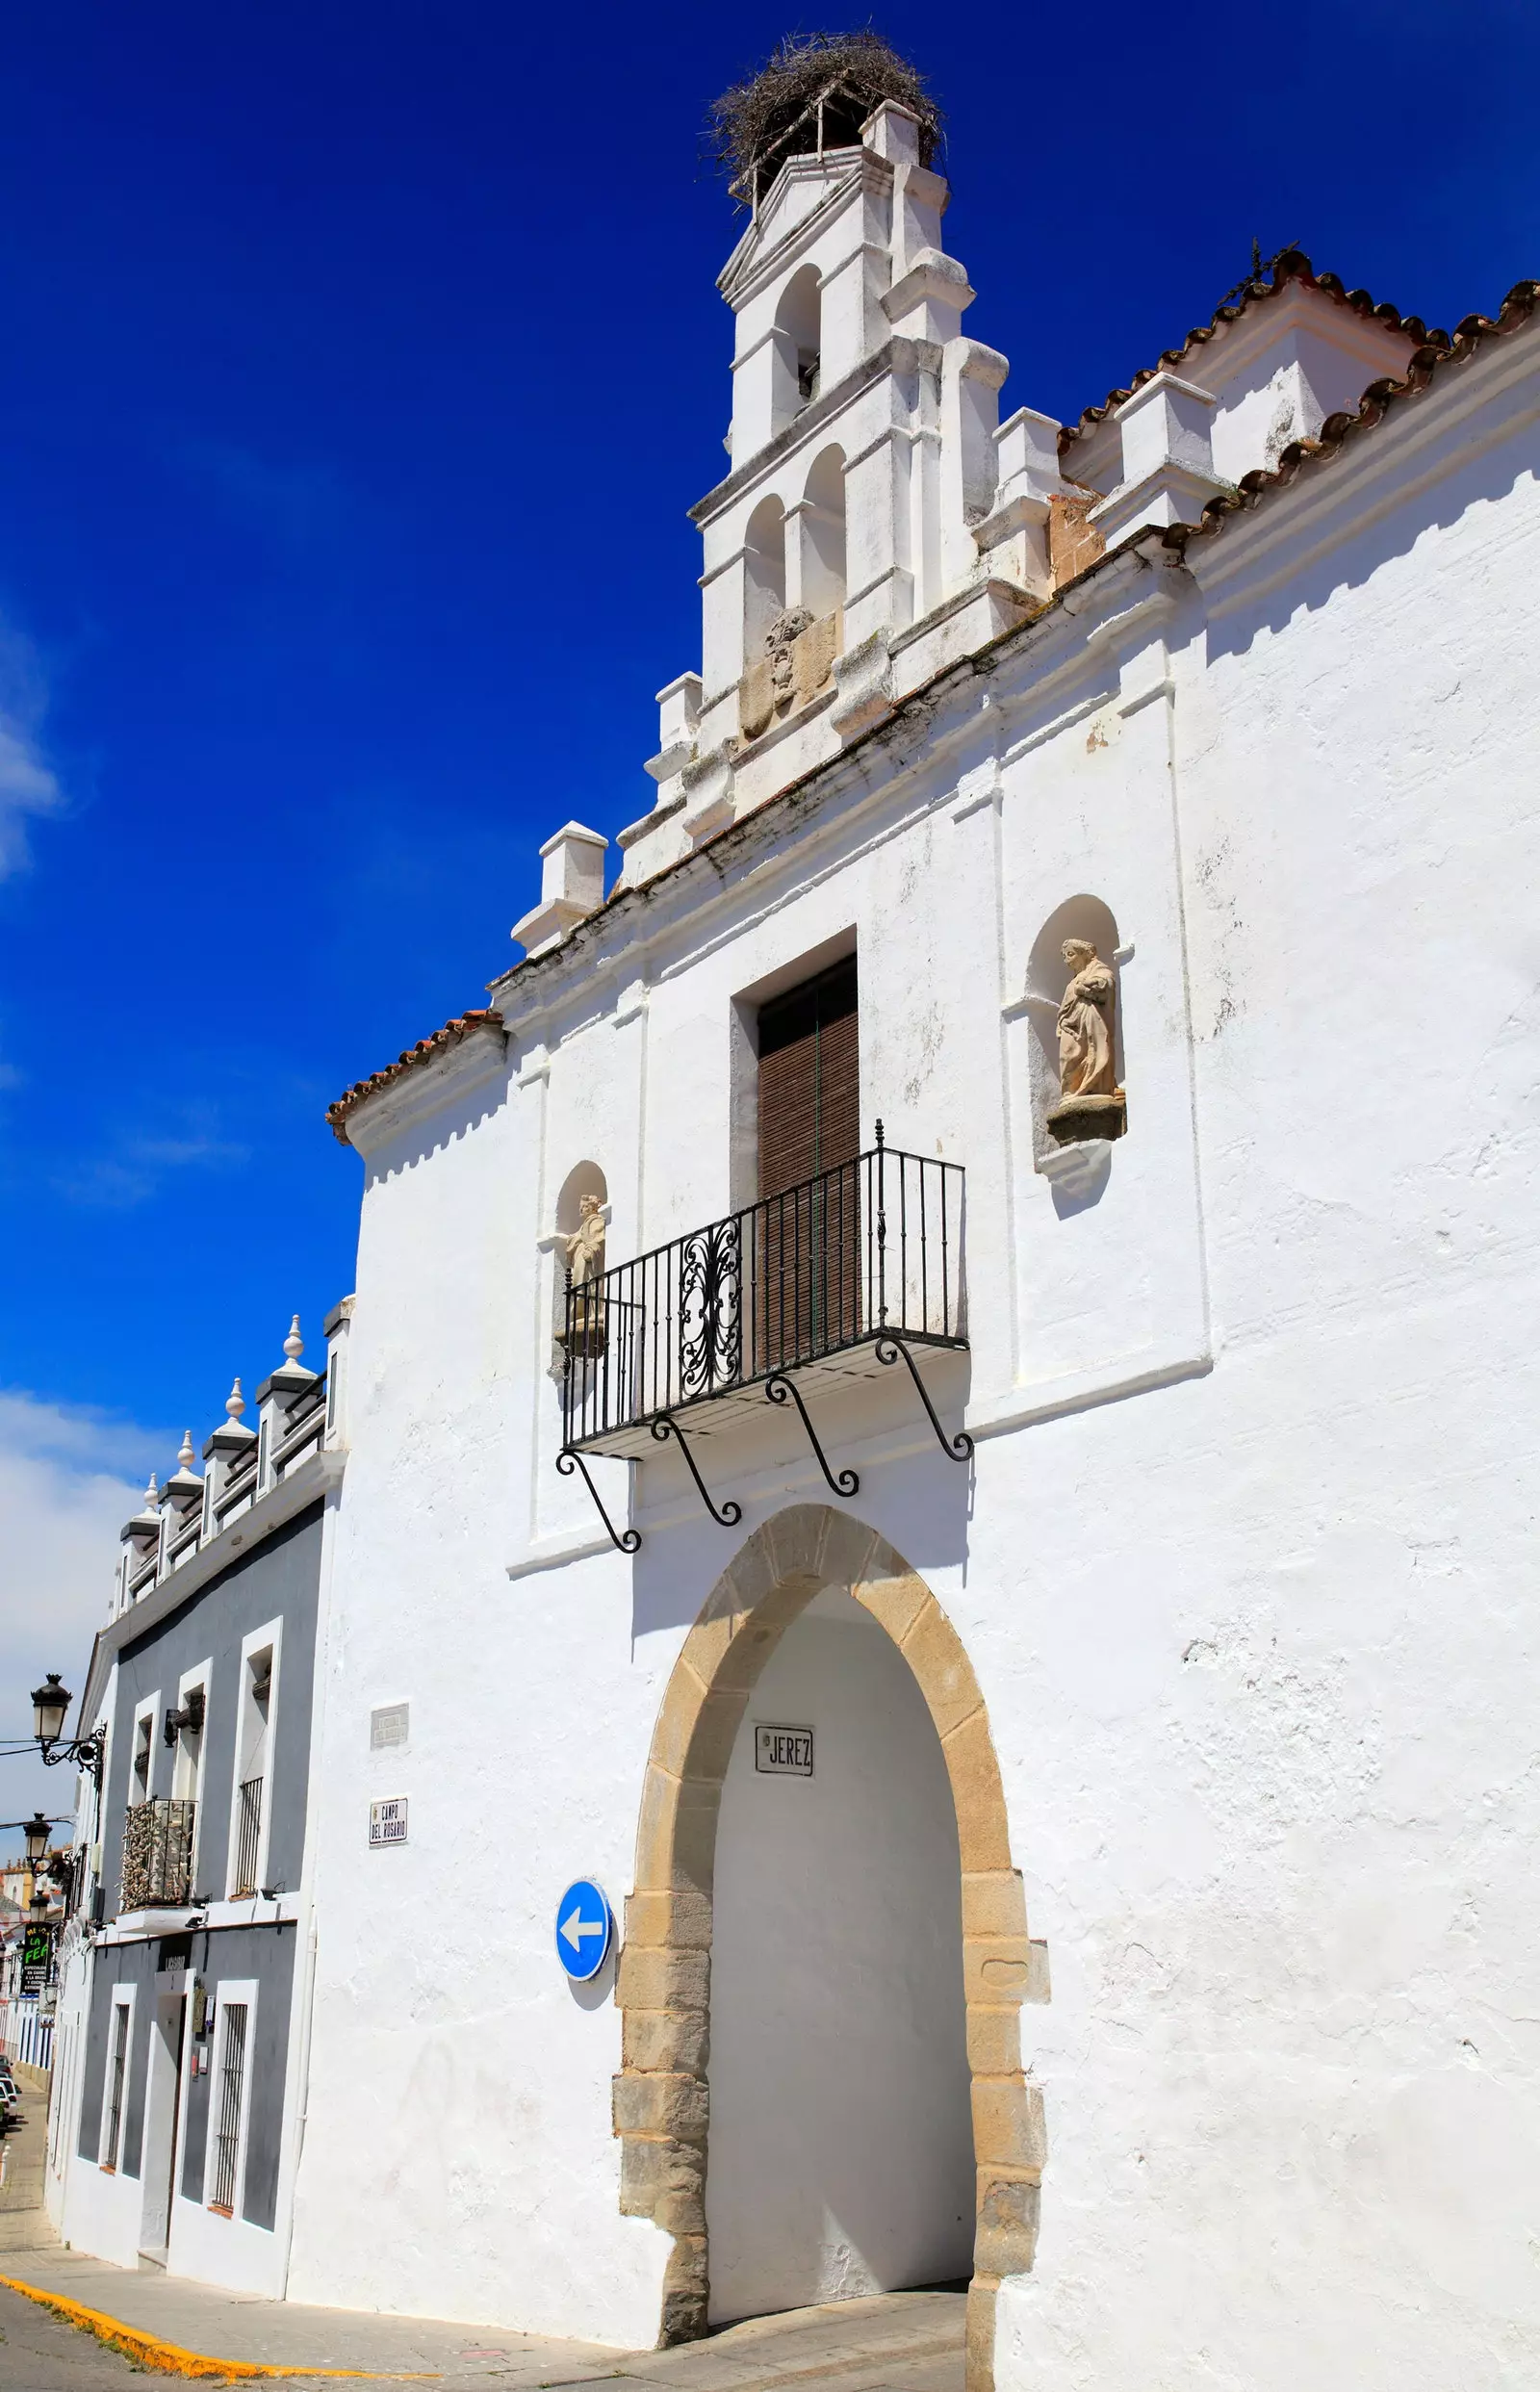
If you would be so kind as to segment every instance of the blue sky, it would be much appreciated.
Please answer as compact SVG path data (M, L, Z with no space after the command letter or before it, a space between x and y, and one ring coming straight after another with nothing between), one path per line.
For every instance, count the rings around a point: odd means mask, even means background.
M0 1507L63 1505L71 1556L130 1474L168 1466L183 1424L205 1435L237 1369L250 1384L273 1364L294 1309L311 1331L350 1280L360 1170L321 1120L331 1095L482 993L537 886L537 843L571 814L610 835L647 806L656 688L699 658L697 543L683 510L723 473L731 325L712 286L736 220L697 142L706 102L798 20L767 8L587 10L572 20L461 0L55 5L10 15L0 162ZM1250 254L1295 241L1349 281L1446 324L1540 269L1533 104L1540 15L1526 0L1220 12L1196 6L933 12L904 2L872 20L927 70L948 116L949 241L980 292L967 327L1014 359L1005 399L1072 416L1206 317ZM83 1665L70 1560L44 1603L12 1572L7 1601L70 1670Z

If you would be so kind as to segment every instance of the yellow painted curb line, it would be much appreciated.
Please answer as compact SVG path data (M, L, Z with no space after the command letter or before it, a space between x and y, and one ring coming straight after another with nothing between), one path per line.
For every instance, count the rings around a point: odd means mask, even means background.
M105 2346L116 2349L149 2370L185 2379L221 2379L264 2378L347 2378L373 2380L442 2380L436 2374L381 2375L373 2371L306 2366L288 2366L213 2358L184 2350L66 2298L9 2276L0 2276L0 2286L25 2297L62 2316L69 2324L95 2335Z

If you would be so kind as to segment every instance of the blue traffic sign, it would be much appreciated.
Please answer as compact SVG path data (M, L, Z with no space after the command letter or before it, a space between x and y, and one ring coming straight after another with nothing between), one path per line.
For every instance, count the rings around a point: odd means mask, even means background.
M613 1916L603 1891L593 1881L579 1880L570 1885L561 1896L556 1913L556 1953L565 1971L575 1981L585 1981L597 1975L607 1954L613 1933Z

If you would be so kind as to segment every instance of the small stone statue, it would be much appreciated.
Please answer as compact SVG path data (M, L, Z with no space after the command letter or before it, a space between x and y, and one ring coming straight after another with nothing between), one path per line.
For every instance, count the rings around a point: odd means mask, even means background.
M603 1350L604 1302L599 1292L587 1293L591 1282L602 1280L604 1272L605 1225L600 1197L586 1193L579 1197L579 1226L565 1239L566 1266L571 1290L569 1350L578 1355L596 1355Z
M604 1269L605 1228L600 1197L585 1193L579 1198L579 1226L566 1240L567 1271L573 1282L579 1283L602 1276Z
M1115 1033L1116 979L1112 967L1100 958L1093 942L1070 938L1061 950L1070 976L1057 1011L1061 1093L1060 1104L1046 1117L1049 1132L1059 1144L1118 1137L1127 1123L1124 1093L1116 1084Z

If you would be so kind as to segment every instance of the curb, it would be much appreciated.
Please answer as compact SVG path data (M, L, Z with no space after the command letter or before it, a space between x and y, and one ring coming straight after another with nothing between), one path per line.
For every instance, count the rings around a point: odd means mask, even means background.
M0 2275L0 2287L27 2298L61 2316L71 2325L93 2335L107 2347L118 2351L143 2368L163 2375L197 2379L345 2378L377 2381L442 2380L436 2374L395 2375L367 2370L266 2363L219 2359L190 2352L55 2293L10 2276Z

